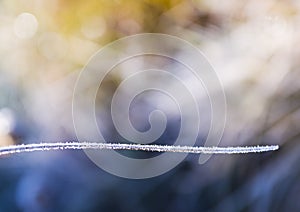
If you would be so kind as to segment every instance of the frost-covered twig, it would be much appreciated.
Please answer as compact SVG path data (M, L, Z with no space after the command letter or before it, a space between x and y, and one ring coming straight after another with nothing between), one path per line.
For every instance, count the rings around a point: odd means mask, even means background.
M112 150L128 150L143 151L166 152L191 153L195 153L197 154L201 153L208 154L228 154L251 153L255 153L271 151L277 150L279 147L278 145L264 146L257 146L235 147L204 147L196 146L198 147L188 146L159 145L130 144L118 143L101 143L79 142L70 142L66 143L58 142L56 143L45 143L29 144L13 145L5 147L0 147L0 156L2 155L18 153L26 152L41 151L57 150L74 149L72 150L81 149Z

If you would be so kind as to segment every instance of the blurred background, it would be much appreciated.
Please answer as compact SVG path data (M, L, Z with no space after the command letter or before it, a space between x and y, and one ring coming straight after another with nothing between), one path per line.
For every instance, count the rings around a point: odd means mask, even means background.
M197 155L190 155L174 169L158 177L142 180L129 180L110 175L93 164L82 151L44 152L30 153L0 157L0 211L195 211L300 211L300 203L297 199L300 194L300 168L298 163L300 159L299 131L300 117L300 72L299 67L300 5L298 1L282 1L268 0L264 1L170 0L116 0L112 1L104 0L73 1L69 0L1 0L0 5L0 145L62 141L76 141L72 120L72 96L75 83L79 73L92 55L104 45L123 37L145 32L156 32L174 35L187 40L199 48L211 62L224 86L227 99L227 124L220 146L257 145L280 144L280 150L272 153L241 155L216 155L203 165L199 165ZM123 77L116 74L106 79L103 84L103 94L98 97L97 107L106 109L109 104L110 97ZM178 125L170 121L167 128L168 132L163 139L164 143L171 144L178 131ZM107 137L115 139L115 132L109 119L104 114L101 118ZM138 100L135 105L141 113L154 106ZM202 145L204 135L200 135L196 145Z

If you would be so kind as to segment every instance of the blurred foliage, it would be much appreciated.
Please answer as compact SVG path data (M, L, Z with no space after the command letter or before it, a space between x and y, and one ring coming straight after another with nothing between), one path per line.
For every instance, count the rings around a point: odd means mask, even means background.
M191 155L176 168L162 176L152 179L138 181L122 179L105 173L89 161L83 153L71 152L35 153L0 159L0 211L130 211L134 210L145 211L299 211L300 207L298 199L300 189L298 160L300 160L299 129L300 120L299 69L300 4L296 1L256 0L252 1L182 0L113 0L52 0L1 0L0 8L0 144L5 145L13 143L30 143L44 141L67 141L76 139L73 127L71 108L72 93L78 73L97 50L106 44L119 38L144 32L156 32L174 35L186 39L202 50L212 63L224 86L228 103L227 125L221 145L226 146L266 144L279 144L282 148L276 153L240 156L214 156L203 166L198 165L196 156ZM114 78L106 81L107 96L111 94L121 79L119 75ZM101 99L101 103L106 104L105 100Z

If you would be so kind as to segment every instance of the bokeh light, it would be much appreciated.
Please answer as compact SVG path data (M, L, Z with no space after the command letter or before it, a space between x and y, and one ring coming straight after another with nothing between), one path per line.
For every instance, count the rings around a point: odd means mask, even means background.
M14 30L15 34L18 38L25 39L32 38L35 34L37 32L38 26L38 22L36 18L33 14L27 13L23 13L19 15L18 15L15 20L14 23Z
M227 122L221 146L281 144L280 151L270 154L239 156L213 156L204 166L199 166L196 156L191 155L175 169L160 177L142 181L132 181L118 178L98 169L82 152L59 152L37 153L0 158L0 211L130 211L134 210L149 211L299 211L298 197L300 189L298 160L300 160L299 129L300 119L299 70L300 4L296 1L255 0L251 1L185 0L113 0L76 0L1 0L0 8L0 145L58 141L71 141L76 140L72 117L72 96L77 77L88 61L101 47L117 39L138 33L164 33L180 37L190 42L202 51L214 67L224 87L227 99ZM114 141L121 139L112 126L109 107L113 93L124 78L154 59L144 59L118 65L114 73L105 78L95 101L98 125L106 136ZM170 122L161 143L171 145L178 128L177 110L165 96L152 94L145 98L139 98L133 104L133 119L137 128L144 129L148 126L146 114L155 107L169 110ZM200 131L197 145L203 145L210 121L209 108L205 103L207 96L191 78L183 72L181 76L194 92L199 90L197 98L205 102L201 106L203 127ZM173 62L156 60L156 63L171 69L176 73L183 71ZM82 96L82 102L91 94L88 86ZM184 52L173 52L189 58ZM86 114L81 114L84 123ZM137 44L130 48L139 48ZM141 83L151 80L146 78Z

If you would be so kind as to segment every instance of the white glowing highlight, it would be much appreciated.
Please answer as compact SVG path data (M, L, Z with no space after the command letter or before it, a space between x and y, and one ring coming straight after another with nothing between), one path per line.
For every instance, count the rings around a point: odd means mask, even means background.
M15 121L12 113L9 109L5 108L0 110L0 136L9 134L12 130L15 124Z
M15 35L19 38L24 39L28 39L33 37L37 31L38 27L38 22L36 18L33 14L29 13L21 13L21 14L17 16L14 22L14 29Z

